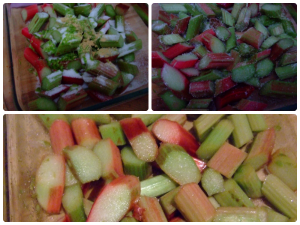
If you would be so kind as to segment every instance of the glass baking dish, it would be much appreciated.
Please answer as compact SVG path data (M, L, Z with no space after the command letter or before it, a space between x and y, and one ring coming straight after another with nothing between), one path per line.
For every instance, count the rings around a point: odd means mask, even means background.
M35 91L37 87L37 78L33 73L29 71L32 67L26 60L23 55L24 49L29 46L25 37L21 34L21 30L25 27L25 25L21 17L21 12L22 8L11 7L11 4L6 4L3 10L7 10L6 17L8 24L7 32L10 39L11 69L14 82L13 83L13 90L7 90L7 87L4 87L4 92L11 91L15 92L17 102L16 103L20 110L28 110L28 102L29 102L37 98ZM81 110L86 111L103 109L147 94L148 92L148 27L143 22L131 5L125 16L125 21L136 34L142 40L143 48L135 53L136 63L139 69L139 73L125 90L121 90L116 94L112 100L100 103L87 97L82 103L71 110Z
M4 219L8 221L58 221L65 217L62 209L60 214L52 215L46 214L39 206L35 197L34 186L34 182L35 172L39 166L43 157L52 152L49 135L47 130L40 121L37 115L28 115L24 114L16 115L11 114L4 117L4 175ZM276 133L276 140L273 152L280 149L292 158L297 158L297 119L296 115L280 115L275 114L271 115L265 115L267 123L270 127L275 127ZM188 115L188 119L195 119L200 115ZM265 175L264 169L258 172L262 179ZM262 204L262 200L255 200L257 204Z
M289 98L281 98L281 99L265 97L259 95L256 89L253 94L248 98L250 100L267 103L268 107L263 111L297 111L297 97ZM164 104L159 96L159 95L168 89L157 86L156 84L151 83L151 111L168 111L166 105ZM158 39L158 35L151 31L151 51L157 51L161 52L161 44ZM151 6L151 20L157 20L159 16L159 10L161 10L159 3L152 3ZM286 16L292 21L295 26L297 32L297 24L289 13L285 7ZM268 81L268 79L276 79L277 77L275 73L264 79L261 81L264 83ZM297 4L292 5L296 8ZM155 72L152 73L155 74Z

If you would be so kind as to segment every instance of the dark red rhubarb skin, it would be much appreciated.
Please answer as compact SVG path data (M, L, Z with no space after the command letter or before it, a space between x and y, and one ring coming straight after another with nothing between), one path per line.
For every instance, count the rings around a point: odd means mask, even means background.
M202 10L206 13L209 18L211 17L215 17L215 13L213 12L211 8L204 3L195 3L199 5Z
M192 43L203 43L203 39L205 35L210 34L214 36L216 36L216 34L214 30L213 29L209 29L205 31L204 32L196 36L192 39L189 41Z
M211 87L211 86L213 82L208 80L209 81L204 81L194 82L190 83L189 88L189 92L194 98L198 98L212 96L214 92L213 91Z
M118 12L123 12L120 14L124 16L130 7L131 6L128 6L122 3L118 3L120 4L117 4L115 8L118 10L120 11Z
M188 26L189 21L191 17L188 17L181 19L177 21L174 29L172 33L175 34L184 34Z
M240 85L235 88L229 90L222 94L217 96L214 100L217 110L218 110L230 103L236 101L249 97L255 89L253 86L252 86L244 84Z
M53 100L60 96L61 94L67 92L70 88L69 86L63 85L61 85L65 88L63 89L62 89L58 92L52 93L50 96L46 91L42 91L39 95L46 97L48 97L52 99Z
M245 99L242 99L236 106L237 109L243 111L263 111L267 106L267 104L260 102L253 101Z
M140 118L125 118L127 119L122 119L120 122L120 124L125 134L129 141L133 140L136 137L142 134L142 133L149 132L149 130L148 129Z
M233 6L234 3L217 3L217 5L224 8L228 8L232 6Z
M43 43L44 42L38 39L34 36L32 36L30 40L30 42L35 51L37 52L39 56L41 56L44 60L46 56L41 47L41 46Z
M192 51L194 48L194 46L188 46L185 44L179 43L169 48L165 51L163 53L164 56L170 59L172 59L184 53L186 53Z
M89 96L93 99L97 101L102 102L108 101L114 99L110 96L107 96L100 93L96 91L90 90L88 90L86 91Z
M214 95L217 96L222 93L223 93L228 90L236 86L237 85L233 80L232 82L231 76L227 76L229 77L226 77L220 80L217 80L215 83L215 91Z
M193 59L185 61L181 61L174 59L173 60L171 63L171 67L172 66L175 68L179 69L190 68L192 67L197 63L198 59Z
M165 63L167 63L168 65L169 62L162 58L159 54L160 53L156 51L152 51L152 68L162 68Z
M62 79L62 83L65 84L75 84L82 85L84 82L83 78L79 78L75 77L77 78L65 76L63 74Z
M178 17L176 15L167 13L167 12L160 10L159 13L159 20L160 20L168 24L169 25L172 23L170 22L174 20L177 21L178 19Z
M24 10L28 11L27 12L27 19L26 17L25 22L29 21L30 20L34 17L37 12L38 14L39 9L38 11L38 5L36 4L32 5L31 5L23 9Z
M117 58L119 54L117 54L112 56L106 57L102 57L102 58L98 56L96 56L96 59L100 61L105 63L110 61L114 61L116 58L117 60Z

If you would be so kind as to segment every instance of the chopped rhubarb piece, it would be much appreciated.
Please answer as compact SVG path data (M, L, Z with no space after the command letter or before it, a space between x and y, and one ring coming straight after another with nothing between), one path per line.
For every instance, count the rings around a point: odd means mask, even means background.
M38 59L39 61L39 57L31 48L27 47L29 48L25 48L24 52L24 56L27 61L33 66L36 68L34 69L37 69L36 66Z
M264 40L264 34L252 27L242 34L241 41L250 45L257 49L259 49Z
M209 29L207 30L206 30L202 33L196 36L192 39L189 41L192 43L201 43L203 42L203 38L206 34L210 34L214 36L216 36L216 34L214 30L213 29Z
M231 76L227 76L229 77L226 77L222 79L216 81L215 84L215 92L214 96L217 96L222 93L236 86L237 85L233 80L232 82Z
M232 70L236 65L238 63L241 61L241 58L238 52L234 50L231 50L231 57L235 58L234 59L234 61L230 64L232 65L230 65L226 68L228 71L232 71Z
M129 9L131 7L122 3L120 3L115 6L115 11L117 15L119 15L124 16Z
M235 3L217 3L218 6L225 8L229 8Z
M43 209L49 213L59 213L60 211L62 198L64 189L65 175L65 161L63 156L58 154L54 154L45 157L37 171L36 175L35 184L35 189L38 201L40 205Z
M161 72L161 78L162 78L164 83L167 87L171 89L174 94L177 94L183 97L184 98L188 98L188 88L189 82L187 78L178 70L167 64L164 64L163 68Z
M87 95L87 94L84 89L80 86L76 87L73 87L69 89L69 91L64 94L60 96L60 98L58 102L58 106L59 110L66 111L64 110L69 110L76 106L80 105L84 100Z
M247 98L251 95L255 88L253 86L247 85L240 85L233 89L227 90L229 91L222 93L224 94L218 95L215 99L215 104L217 109L223 108L223 107L232 102L237 101L242 99Z
M187 68L179 70L186 76L189 77L195 77L199 76L200 73L198 69L194 68Z
M157 156L158 152L158 147L154 138L140 118L128 118L120 121L121 126L133 149L133 150L138 158L144 161L151 162L155 160Z
M51 126L49 130L49 132L51 143L52 148L55 154L61 154L63 149L68 146L73 146L75 143L73 137L72 131L70 126L66 121L62 120L56 120Z
M117 178L110 183L105 186L100 193L94 203L87 220L89 222L117 222L121 220L127 213L133 209L134 203L140 194L140 183L137 177L128 175Z
M192 53L185 53L187 54L180 55L173 59L171 63L171 67L172 66L175 68L180 69L189 68L194 66L198 60L198 57Z
M109 29L110 29L110 25L109 21L106 21L104 25L101 27L100 31L102 34L106 34Z
M107 96L96 91L90 90L88 90L86 91L89 96L93 99L97 101L102 102L108 101L113 99L112 97L108 96Z
M172 33L172 29L167 25L169 24L167 24L162 21L158 20L154 20L153 22L152 20L152 31L157 34L160 35L164 35Z
M260 90L259 94L264 96L275 97L273 98L281 97L296 96L297 94L297 83L294 83L276 80L271 80L263 85L263 86Z
M207 33L202 36L202 42L208 50L213 52L216 53L224 53L225 51L225 46L223 42L218 39L218 38L213 35L209 33Z
M75 139L76 139L77 144L85 147L91 149L98 143L101 139L98 129L95 122L93 120L86 118L80 118L73 120L71 124Z
M199 98L212 96L214 93L214 82L210 81L200 81L198 82L194 82L190 83L189 88L189 93L195 98Z
M163 53L164 56L170 59L172 59L176 57L177 56L190 51L194 49L194 46L188 45L190 44L183 43L179 43L169 48L165 51Z
M161 141L165 143L177 144L184 148L190 155L195 156L195 151L199 148L199 144L193 135L186 130L179 124L176 122L164 119L159 119L159 120L155 122L152 128L152 131L155 136Z
M189 21L191 17L188 17L178 20L177 21L174 29L172 33L177 34L184 34L186 32L188 25Z
M152 51L152 68L161 68L163 67L165 63L170 63L170 60L165 57L161 52L156 51Z
M210 18L210 17L214 17L216 16L214 12L207 4L203 3L196 3L196 7L202 10L199 10L203 12L207 15L206 16Z
M116 48L101 48L96 52L94 57L102 62L107 63L105 62L112 61L113 61L118 57L119 53L118 49Z
M41 6L42 10L50 15L50 17L58 18L57 17L57 15L54 9L53 10L53 5L51 4L46 3Z
M175 24L178 19L178 17L176 15L167 13L168 12L162 11L160 9L159 14L159 20L160 20L168 24L169 25Z
M293 40L288 38L284 38L279 41L274 45L272 47L271 51L270 60L275 61L284 53L290 49L294 44L293 45Z
M219 69L226 68L234 62L234 58L225 53L208 53L200 60L199 67L200 70L209 69Z
M256 53L251 59L251 61L256 62L257 62L264 59L269 57L271 53L271 49L266 49L266 50Z
M63 72L62 79L62 83L67 84L76 84L81 85L85 82L84 81L81 75L74 70L75 69L71 69L69 70L64 70Z
M25 8L21 11L23 21L26 22L32 19L35 15L35 14L39 12L38 7L38 5L36 4L32 4L34 5L31 5Z
M267 106L267 104L260 102L253 101L245 99L241 99L243 100L240 100L238 104L237 103L236 107L238 110L247 111L263 111Z
M22 30L22 36L23 34L26 38L31 39L32 35L32 34L29 33L28 27L24 27Z
M48 65L46 60L42 59L39 59L36 61L34 66L37 71L40 81L41 83L43 79L47 76L52 73L51 70Z
M36 52L44 59L48 58L48 56L43 50L41 47L41 45L44 43L39 39L38 39L34 36L32 36L30 40L30 43Z
M60 96L63 93L67 92L70 88L69 86L64 85L60 85L48 91L43 91L39 93L37 93L41 96L51 98L53 100Z

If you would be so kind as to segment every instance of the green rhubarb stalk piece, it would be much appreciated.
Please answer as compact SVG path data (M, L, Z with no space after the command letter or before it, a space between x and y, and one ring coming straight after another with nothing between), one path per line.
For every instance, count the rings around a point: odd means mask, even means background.
M108 124L102 125L99 128L99 130L103 139L108 138L110 138L117 146L121 146L126 144L126 140L123 131L119 122L113 122Z
M61 3L53 3L53 9L62 15L65 16L68 14L70 15L74 15L74 9L71 8Z
M288 222L289 218L285 216L266 206L263 206L263 207L267 212L267 222Z
M248 8L243 8L240 13L237 21L235 27L237 31L244 31L248 27L250 20L251 14L251 10Z
M186 108L189 109L207 109L212 101L213 101L212 98L207 98L209 99L191 99L188 104Z
M196 46L192 52L201 59L208 53L207 49L203 46L202 45L198 45L197 48Z
M88 17L93 18L96 20L99 18L105 9L105 4L101 3L100 3L94 8L93 8Z
M109 114L77 114L69 114L67 115L66 115L70 123L71 122L78 118L87 118L92 120L98 125L107 124L111 123L111 118Z
M121 34L120 36L119 34L117 35L101 35L103 36L99 39L99 43L102 48L114 48L112 47L120 48L124 46L124 39Z
M207 70L205 71L200 73L200 76L190 79L190 82L207 81L207 80L214 81L220 79L224 78L223 77L223 73L219 70Z
M255 51L254 47L252 47L252 46L245 43L241 43L238 47L239 52L240 56L245 57L250 57Z
M32 20L30 22L28 26L28 30L30 34L32 34L38 32L43 25L48 19L49 18L49 14L48 14L44 12L38 12L40 13L36 13Z
M136 65L132 64L122 61L118 61L117 64L120 70L123 72L129 73L135 76L139 73L138 67Z
M139 180L142 181L146 179L152 172L152 168L150 164L149 163L139 159L137 157L133 151L131 147L125 146L121 151L121 157L123 164L124 169L124 173L127 175L133 175L139 177ZM172 183L171 181L170 184Z
M236 47L236 43L235 28L233 27L229 27L228 30L229 30L231 34L229 38L226 42L226 52L230 52L232 49Z
M88 16L90 13L92 9L92 5L90 4L84 4L82 5L74 6L74 12L76 16L81 15L86 16L84 17L88 17Z
M176 187L178 188L175 188L161 197L160 199L160 203L165 214L167 218L171 218L174 213L175 213L176 209L175 202L174 203L174 198L178 192L180 188L181 187Z
M135 56L134 52L133 52L129 54L124 56L122 59L124 60L124 62L128 63L136 61L135 60Z
M211 197L208 197L209 201L211 202L215 209L219 208L220 206L220 205L215 199L213 196L209 196Z
M152 31L157 34L159 35L163 35L170 34L172 31L170 27L169 28L168 24L162 21L158 20L154 20L152 23Z
M186 38L185 36L186 41L188 41L195 37L198 33L199 34L201 28L201 24L204 20L204 16L203 15L200 15L193 17L190 19L186 33Z
M61 84L61 83L63 72L59 70L55 72L50 74L44 78L43 78L42 82L42 86L41 86L43 90L47 90L47 91L52 89Z
M280 179L294 191L298 190L297 189L297 166L296 161L292 159L286 155L282 153L278 152L273 155L272 156L267 168L270 173L274 175Z
M267 57L266 59L259 61L256 65L256 71L254 76L260 78L267 76L271 73L274 67L274 66L273 62L269 59Z
M65 187L71 186L76 184L79 183L75 176L73 174L70 168L66 162L65 180Z
M238 184L245 192L250 198L258 198L262 197L261 189L262 185L262 183L259 179L256 173L254 168L250 165L249 164L247 165L243 165L239 167L235 174L233 178Z
M112 5L110 4L106 4L105 7L105 11L106 15L112 18L112 19L115 18L116 14L116 13Z
M209 168L206 168L204 172L201 179L201 184L203 188L206 192L208 196L212 196L213 195L224 191L224 180L221 174L213 169Z
M213 222L267 222L267 210L261 207L252 208L248 207L221 207L216 210L216 214L213 220Z
M234 5L231 13L232 17L236 20L234 21L237 21L242 9L247 5L244 3L234 3ZM231 26L233 26L232 24Z
M255 75L255 65L253 64L249 64L247 65L246 65L234 68L232 71L232 79L233 81L238 83L247 81Z
M121 48L119 50L119 54L118 58L120 58L131 53L139 50L142 49L142 40L140 39L137 40L128 44L126 44Z
M121 74L123 82L123 87L128 87L126 86L130 84L129 83L133 80L135 76L129 73L123 72L121 72Z
M264 4L261 9L262 10L260 10L262 14L264 14L270 18L280 19L281 17L281 15L282 11L281 13L282 6L279 4Z
M74 184L74 185L66 187L65 186L64 193L62 200L62 204L66 212L70 218L72 222L84 222L86 221L86 217L83 206L83 195L80 184Z
M125 31L125 23L124 16L116 15L115 19L116 29L119 33L124 33Z
M264 36L264 39L267 39L269 36L269 30L258 20L256 21L254 26L256 30L260 31Z
M249 123L246 115L244 114L236 114L234 115L230 115L228 118L232 123L234 127L234 129L232 133L233 137L233 140L236 147L239 148L241 147L253 139L253 134Z
M283 182L278 178L272 174L269 174L266 178L263 184L262 188L262 192L264 196L278 211L282 213L286 216L290 218L297 218L297 195Z
M39 114L38 116L42 122L44 126L48 129L50 129L51 126L53 122L55 122L57 120L63 120L67 122L68 122L66 115L62 114Z
M250 125L252 131L255 132L260 132L266 130L268 127L266 120L263 114L247 114L247 118Z
M281 23L284 29L284 32L290 36L292 36L294 39L297 35L297 34L294 27L292 22L286 19L284 20L282 20Z
M167 45L173 45L179 43L181 43L187 41L178 34L167 34L169 35L165 35L159 36L160 41L164 44Z
M172 179L167 176L168 175L162 174L164 175L158 175L142 181L141 184L141 194L142 196L155 197L160 196L172 190L178 186Z
M170 13L174 13L176 14L180 12L186 13L188 12L186 8L185 8L183 4L171 3L173 4L160 4L160 6L165 12Z
M197 10L194 4L186 3L184 3L184 7L185 7L187 11L186 13L191 14L193 16L202 15L202 13Z
M237 207L254 207L254 205L253 203L234 180L233 179L229 179L225 181L224 184L225 191L214 195L215 198L220 205L224 207L228 206Z
M229 32L227 28L220 26L216 28L215 31L218 38L222 41L226 41L230 38L231 34L231 32Z
M281 67L279 67L275 68L275 71L280 80L284 80L295 76L297 75L297 63L293 63L295 64L291 64Z
M126 43L130 43L135 41L139 39L138 38L136 34L132 31L127 32L129 31L127 31L125 34Z
M198 157L201 159L205 160L209 160L217 151L224 143L228 138L234 129L232 122L226 119L223 119L217 124L213 130L212 130L196 152ZM221 114L218 118L218 121L222 116ZM211 126L216 123L210 123ZM197 126L196 124L195 127Z
M110 96L112 96L115 92L119 85L118 83L102 75L101 75L91 80L93 81L89 83L89 88L92 90L98 91L103 94Z
M260 90L259 94L264 96L268 96L276 98L279 97L283 97L296 96L297 94L297 83L294 83L276 80L272 80L268 82L264 84L264 85Z
M179 111L187 106L187 102L181 99L176 97L171 91L167 91L160 95L160 96L164 102L168 107L171 111Z
M267 49L271 47L280 40L280 39L274 36L271 36L269 37L263 42L261 46L263 49Z
M156 162L164 172L180 185L192 182L199 183L201 178L201 174L193 159L181 146L173 144L169 144L165 143L160 146L159 153L156 159Z
M28 103L28 108L32 111L57 111L57 107L55 103L50 99L45 97L41 97Z
M288 50L288 52L287 52L281 56L279 63L279 66L284 66L294 63L298 62L297 61L297 47L295 46Z
M231 27L233 27L235 24L235 20L233 16L228 11L224 9L220 9L222 10L222 22L227 25Z
M283 27L281 23L275 23L277 24L273 24L268 27L268 29L270 33L270 35L275 36L279 36L279 35L284 33L284 31Z
M222 10L218 7L216 3L206 3L206 5L208 5L218 18L222 17Z
M62 35L62 39L58 47L57 48L56 55L58 56L74 51L80 44L82 40L82 35L79 33L71 33L67 32Z

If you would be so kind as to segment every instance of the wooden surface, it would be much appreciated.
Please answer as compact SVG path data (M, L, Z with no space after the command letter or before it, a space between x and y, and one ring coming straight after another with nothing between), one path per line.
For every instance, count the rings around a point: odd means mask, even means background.
M256 101L263 102L268 104L267 108L265 109L266 111L273 110L288 106L293 105L297 103L297 97L289 98L272 98L261 96L259 95L259 91L256 89L253 93L248 99L251 100ZM164 91L166 90L160 87L157 87L157 85L153 85L155 89L152 89L152 104L156 104L157 111L165 111L166 109L165 104L159 104L161 103L159 95L160 91ZM158 46L162 46L158 39L158 35L153 32L152 33L152 51L162 51L162 49ZM152 20L156 20L158 19L160 7L158 3L152 5ZM265 82L272 79L276 79L278 78L274 71L272 74L267 77L261 79L261 82ZM285 14L292 22L297 32L297 24L288 12L284 6L284 10Z
M33 67L26 60L23 55L24 49L29 46L27 40L21 33L22 28L26 26L26 25L21 18L21 8L8 9L8 16L10 35L12 58L12 62L14 74L13 74L16 90L17 100L22 110L28 110L28 102L37 98L35 91L37 84L37 77L28 69ZM131 6L125 17L125 21L143 42L143 48L136 53L136 61L140 72L131 83L128 88L118 96L123 96L148 87L148 29ZM148 109L148 102L142 100L135 103L133 103L135 109L129 109L127 104L123 105L126 110L143 110ZM72 110L84 109L87 107L98 104L87 97L83 104ZM105 106L106 111L111 108L117 109L114 105L109 107ZM4 93L10 90L8 86L4 86ZM5 101L6 105L11 105L11 102ZM10 80L7 76L4 80Z
M42 159L48 154L52 153L48 131L42 125L38 119L37 115L11 115L6 115L7 130L3 131L7 136L7 147L4 152L7 157L7 172L3 175L8 178L8 191L6 197L10 198L8 207L10 214L6 216L12 221L57 221L62 218L63 213L56 215L47 215L43 210L39 210L37 206L38 204L34 194L34 181L35 173L40 164ZM276 133L276 140L273 152L279 149L286 153L293 159L297 160L297 117L294 115L265 115L269 127L275 127ZM262 180L265 175L265 171L261 170L259 175ZM255 201L255 204L262 204L262 201Z

